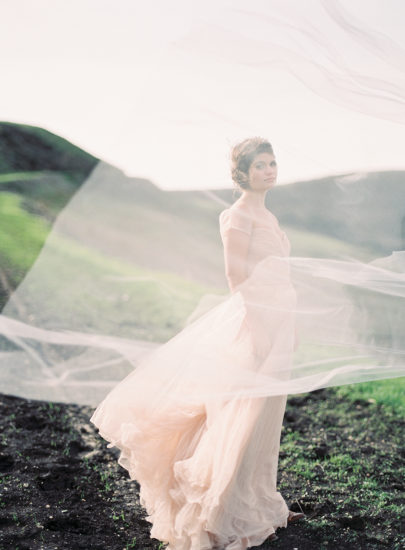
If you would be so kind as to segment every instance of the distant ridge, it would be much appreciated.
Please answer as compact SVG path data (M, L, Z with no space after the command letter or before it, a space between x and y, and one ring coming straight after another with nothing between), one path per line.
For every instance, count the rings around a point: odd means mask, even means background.
M21 230L28 232L33 216L45 220L49 228L55 218L97 165L103 165L114 182L116 177L131 184L136 199L131 207L131 215L134 219L134 232L129 245L139 259L156 268L160 268L159 257L167 256L168 246L172 254L172 268L180 274L187 273L200 280L212 284L224 283L221 244L218 231L218 213L239 198L231 186L227 189L193 190L163 190L147 179L126 176L122 170L106 163L66 140L42 128L9 122L0 122L0 191L5 191L3 199L11 204L19 200ZM405 171L384 171L380 172L345 173L313 180L305 180L286 185L278 185L266 195L266 205L277 217L281 225L287 232L292 245L292 254L297 256L350 257L367 260L389 255L395 250L405 250ZM6 266L4 272L12 288L21 280L21 275L16 276L15 262L0 242L0 261ZM0 230L6 233L14 248L21 246L14 228L0 224ZM144 236L154 235L154 247L147 247ZM38 248L39 236L36 245L31 247L33 256ZM25 264L19 267L20 274L25 272Z

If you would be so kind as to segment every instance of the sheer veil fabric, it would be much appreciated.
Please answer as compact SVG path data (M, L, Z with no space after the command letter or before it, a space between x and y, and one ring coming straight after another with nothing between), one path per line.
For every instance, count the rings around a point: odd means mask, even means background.
M204 397L237 395L249 397L305 392L316 388L404 375L405 214L402 172L358 173L326 177L313 192L309 182L276 187L268 192L268 216L277 240L265 250L250 253L250 280L233 296L229 296L220 235L228 224L241 223L233 206L228 156L231 145L252 135L262 135L272 141L279 164L283 151L271 135L272 76L285 74L304 84L302 100L305 109L305 89L313 92L321 114L325 105L340 106L353 115L353 126L359 113L367 116L378 132L380 120L404 123L404 50L394 39L349 12L342 1L312 1L303 6L293 1L240 2L190 3L190 11L176 1L171 5L166 34L161 37L157 71L144 80L139 93L139 129L134 129L135 154L142 175L147 161L151 175L166 181L189 180L190 174L218 182L209 159L223 158L224 182L220 191L166 192L142 179L132 178L101 160L58 216L37 259L4 308L0 317L2 380L3 390L30 397L95 404L120 380L147 357L147 363L188 341L215 317L216 322L193 350L193 360L208 353L212 331L228 321L236 332L249 306L265 315L278 306L267 298L276 276L289 278L297 298L286 305L278 292L282 306L294 316L299 343L287 378L273 366L271 373L245 371L243 354L224 362L233 372L232 387L210 384L210 374L219 375L215 368L206 370L199 392ZM258 241L266 241L266 231L252 215L242 228L255 231ZM153 98L154 110L143 113L141 98ZM194 74L185 90L179 73ZM296 119L286 117L286 127L297 128ZM263 342L271 338L261 324L256 335L266 333ZM293 249L276 249L286 239ZM232 329L224 343L234 342ZM396 144L381 144L386 149Z
M348 12L343 1L256 1L172 3L161 10L172 10L165 34L161 38L157 70L142 81L135 105L140 113L132 144L141 176L150 168L150 179L172 181L198 175L202 180L220 182L208 191L166 192L144 179L132 178L101 160L55 220L39 256L0 314L2 391L25 397L97 405L92 421L108 441L121 449L120 462L141 485L141 497L153 524L152 536L170 542L172 550L215 549L240 550L260 543L280 525L285 525L288 508L275 486L280 431L286 396L331 386L405 376L405 195L401 172L332 174L313 189L311 181L276 187L268 192L266 216L243 210L231 194L232 181L212 173L210 160L221 158L227 171L230 145L256 134L270 139L278 158L277 136L272 136L272 86L280 73L301 84L303 109L310 97L319 104L320 117L337 106L355 117L365 116L376 133L382 120L398 126L405 124L404 83L405 52L398 42ZM224 248L230 231L250 236L247 279L230 293L224 271ZM292 134L300 122L297 105L289 105L287 88L283 109ZM142 112L145 97L153 101L154 109ZM292 135L297 161L302 158ZM353 139L353 147L366 147Z

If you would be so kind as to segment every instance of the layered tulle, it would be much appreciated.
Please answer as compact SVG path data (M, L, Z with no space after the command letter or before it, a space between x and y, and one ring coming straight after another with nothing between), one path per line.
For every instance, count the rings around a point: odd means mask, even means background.
M151 536L169 542L172 550L205 550L217 548L240 550L262 543L278 527L287 525L288 507L276 489L277 465L281 426L285 405L285 396L255 398L235 397L235 388L242 388L264 368L269 373L276 364L278 373L284 366L288 378L294 339L292 314L281 311L270 316L267 337L262 341L263 331L258 335L255 328L266 327L265 318L257 316L255 327L242 324L246 317L246 309L242 307L241 296L238 292L203 316L154 353L115 387L97 409L91 419L105 439L121 450L119 462L141 486L140 496L152 525ZM254 353L253 335L261 341L261 352ZM273 285L272 296L284 294L281 285ZM250 309L248 317L252 322L256 315ZM229 398L223 397L229 387ZM220 388L220 396L214 388Z

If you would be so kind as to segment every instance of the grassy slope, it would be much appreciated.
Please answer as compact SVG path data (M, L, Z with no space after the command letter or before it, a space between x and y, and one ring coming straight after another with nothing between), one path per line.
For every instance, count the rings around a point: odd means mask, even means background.
M15 289L37 256L50 229L52 220L74 190L70 179L65 177L58 180L57 192L53 182L43 178L43 172L21 172L17 174L4 174L0 176L0 186L19 180L20 192L12 191L3 191L0 195L0 266L10 286ZM162 341L176 333L200 296L207 292L215 292L215 288L202 285L194 285L188 281L174 275L138 269L118 262L114 265L109 258L108 265L112 273L129 276L144 277L150 281L136 287L121 288L121 293L135 310L142 313L135 324L128 319L123 318L123 326L130 327L131 335L141 338ZM369 398L394 407L400 414L405 408L405 378L339 387L338 394L352 400L362 397ZM298 256L304 253L327 257L332 249L339 254L357 257L363 252L348 244L328 236L316 234L293 228L286 228L293 245L293 254ZM91 266L106 262L102 255L83 253L76 244L71 246L72 256L85 256L91 273ZM149 219L141 216L141 205L137 205L139 217L147 231L148 222L153 226L159 219L159 209ZM195 194L190 204L194 204L195 213L201 210L206 212L207 202ZM186 194L179 194L174 203L173 208L183 210L186 202ZM171 295L165 292L165 288L172 288ZM156 299L158 295L160 307L156 309ZM212 213L209 208L208 219ZM161 291L156 292L158 286Z
M68 318L70 313L76 316L76 324L83 326L92 322L91 316L96 309L91 307L92 300L97 306L97 314L107 322L100 330L110 333L119 329L115 326L108 326L108 311L112 308L120 307L122 311L120 335L125 337L127 330L132 337L148 340L164 341L174 334L181 328L184 318L191 312L196 301L202 295L215 289L189 281L173 273L160 270L150 270L127 264L123 261L111 259L96 251L82 247L77 242L64 240L63 245L65 268L56 281L51 275L49 282L41 280L41 285L47 287L48 297L52 296L53 289L57 293L61 284L70 289L65 303L62 298L58 299L58 305L63 307L63 317ZM0 241L0 258L2 269L7 271L10 280L15 285L19 283L37 256L50 228L49 224L37 216L27 213L21 206L21 197L11 193L3 193L0 197L0 227L3 237ZM101 273L106 273L110 276L122 277L124 282L119 285L116 296L108 301L90 291L95 277ZM74 308L78 297L82 297L84 290L87 286L89 290L86 300L87 308ZM48 267L52 272L52 266L58 269L58 256L56 252L48 261ZM59 236L51 241L49 248L57 251L58 245L63 243ZM71 272L68 267L81 265L81 278L77 279L77 269ZM52 306L52 299L43 305L43 311ZM72 284L73 273L76 277L76 284ZM131 279L139 280L135 286ZM114 324L118 316L114 315ZM125 277L130 280L125 284ZM137 316L134 321L134 310Z
M137 327L131 327L131 334L144 339L152 338L161 341L175 334L184 319L191 311L198 297L216 289L195 285L174 275L133 269L119 262L114 265L109 259L109 268L112 273L123 275L150 278L149 282L137 286L137 293L130 289L122 287L122 293L136 310L143 312L137 323ZM42 217L27 212L23 205L23 198L15 193L2 192L0 196L0 264L5 271L12 285L17 286L37 256L52 225ZM336 390L339 395L353 401L359 398L373 399L378 403L386 404L394 408L399 415L405 412L405 378L343 386ZM340 245L339 252L353 254L353 247L326 236L313 235L292 229L289 233L295 245L295 254L299 256L299 251L312 246L320 256L327 256L330 249ZM73 256L84 255L86 262L96 264L104 261L101 255L97 257L94 253L92 257L80 250L76 245L72 245L71 252ZM160 308L156 310L156 286L160 283L162 291L159 295ZM174 289L175 294L165 296L164 285ZM48 196L48 207L58 208ZM35 200L44 195L43 191L37 190ZM123 318L123 325L130 321ZM108 331L112 327L105 327ZM296 232L297 238L293 239Z
M9 192L3 192L0 196L0 231L1 235L0 244L0 264L10 272L16 275L13 281L17 282L20 277L28 270L38 254L41 248L49 230L49 224L43 219L37 216L33 216L21 207L22 198L17 195Z
M11 123L0 123L2 146L0 153L0 259L0 265L10 287L16 288L37 256L57 214L66 203L98 160L70 142L41 128ZM328 257L332 253L366 259L370 252L367 248L354 246L332 236L333 231L327 223L336 224L327 205L331 205L332 195L331 177L318 182L325 187L322 194L317 193L317 182L301 182L296 185L274 189L274 212L293 226L282 225L288 232L292 245L292 254ZM153 280L129 292L129 299L138 311L144 310L142 320L148 330L155 329L157 339L165 338L176 331L180 321L204 292L214 291L213 287L192 284L181 278L157 271L147 273ZM217 230L212 221L216 218L218 208L198 192L182 192L164 193L146 182L140 188L140 202L135 213L146 233L166 218L161 215L168 212L177 217L189 213L199 235L206 235L208 244ZM338 391L347 398L368 397L404 411L404 379L399 379L340 387ZM167 314L151 305L156 295L150 285L158 284L163 289L166 284L175 291L175 295L165 300L161 292L158 299ZM400 173L372 174L370 180L372 186L381 185L381 177L394 189ZM145 271L116 262L114 267L109 259L112 272L138 276ZM299 223L309 219L325 228L325 233L304 231ZM185 229L185 225L170 226L169 240L176 239L176 229L186 238L192 238ZM100 265L104 260L102 255L85 253L89 265ZM385 194L383 208L392 211L394 195L390 198ZM205 257L213 257L217 251L206 244ZM84 256L77 246L71 245L72 256ZM285 215L281 206L287 202L291 207ZM162 254L168 244L162 240ZM122 288L122 294L128 297L128 289ZM218 269L218 265L209 265L210 270ZM140 242L137 254L141 255L142 247ZM178 312L174 311L173 303L178 304Z

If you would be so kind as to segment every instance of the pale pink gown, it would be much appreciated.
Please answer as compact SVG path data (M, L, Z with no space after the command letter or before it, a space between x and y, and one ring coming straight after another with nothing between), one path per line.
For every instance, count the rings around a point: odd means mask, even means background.
M253 210L245 211L236 203L221 213L219 219L222 239L231 226L250 235L247 281L224 302L213 308L162 346L114 388L98 406L90 420L98 427L101 436L121 450L119 462L140 485L140 498L152 525L151 536L169 544L169 550L240 550L259 545L278 527L287 525L288 506L276 488L280 435L286 400L285 396L229 398L204 398L201 388L232 387L232 364L242 366L241 372L258 371L268 373L281 367L288 378L294 345L294 308L296 294L290 282L288 264L276 258L290 255L290 244L272 212L258 217ZM248 324L242 326L242 317L237 315L242 308Z

